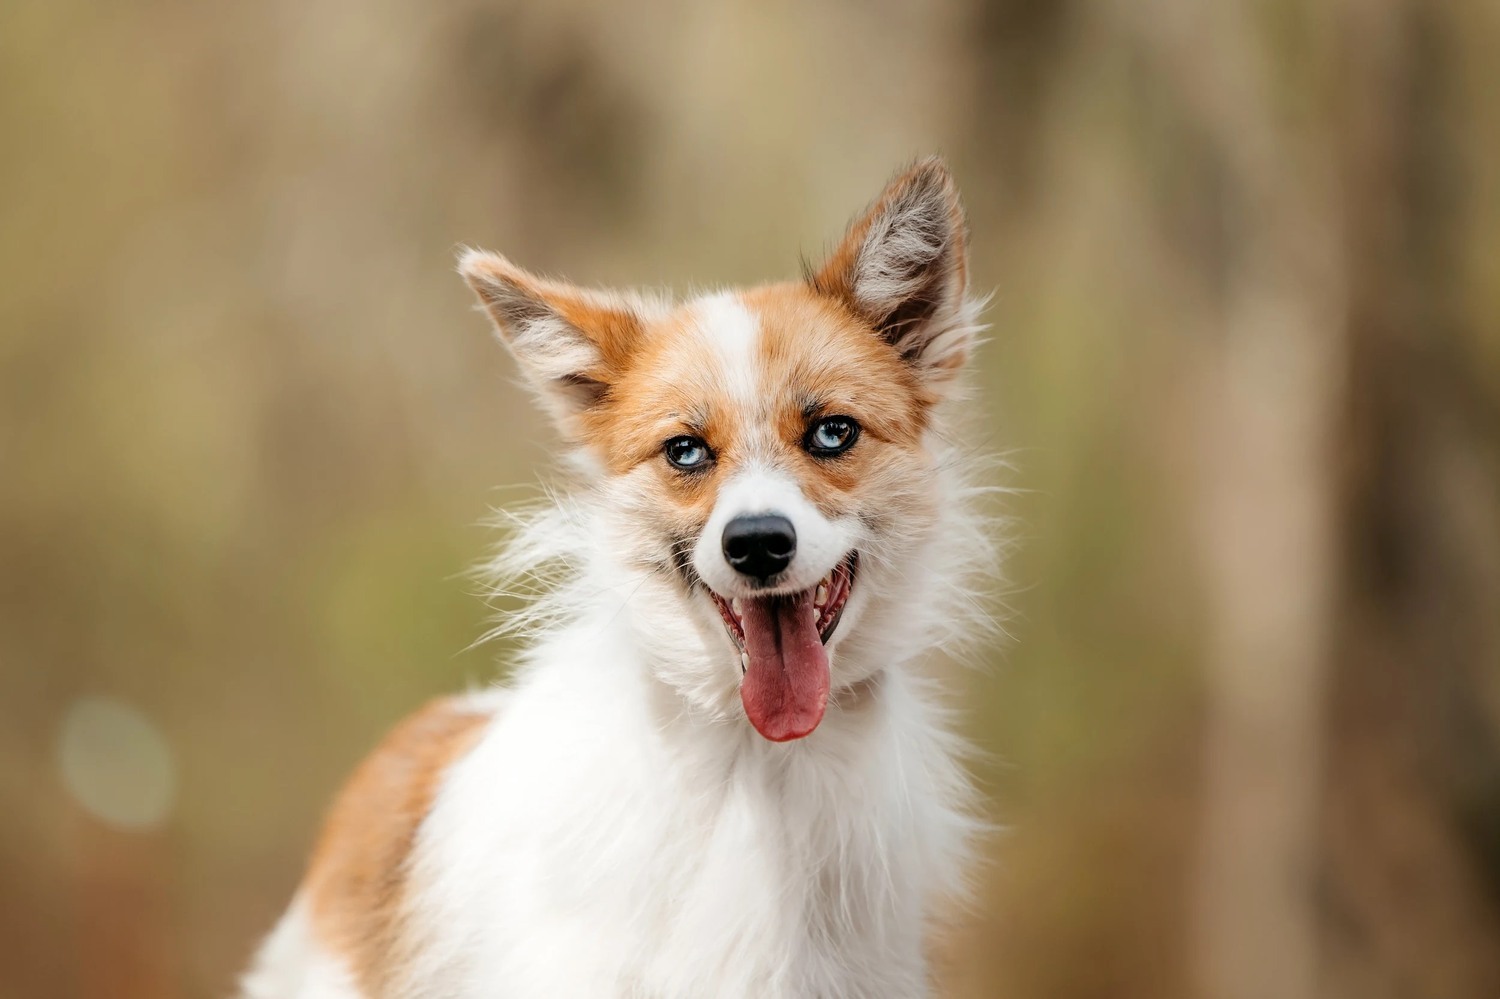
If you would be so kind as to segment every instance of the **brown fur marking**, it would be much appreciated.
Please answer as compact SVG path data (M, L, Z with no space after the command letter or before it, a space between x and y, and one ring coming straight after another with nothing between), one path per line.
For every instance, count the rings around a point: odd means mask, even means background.
M435 700L401 722L359 766L333 804L310 862L303 888L309 901L312 924L322 944L346 962L366 995L380 996L399 970L403 951L403 909L410 893L408 864L419 827L429 812L439 785L451 765L471 748L493 715L470 707L457 697Z

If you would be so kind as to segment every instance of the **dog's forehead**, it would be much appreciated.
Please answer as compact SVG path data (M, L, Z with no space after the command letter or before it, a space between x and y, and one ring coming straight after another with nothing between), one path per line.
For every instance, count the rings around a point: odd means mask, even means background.
M870 328L836 302L827 301L801 285L774 285L745 291L720 293L695 299L648 323L627 367L612 384L607 404L590 414L587 433L620 472L654 459L665 440L684 433L705 438L727 468L752 459L781 460L799 450L810 419L817 413L854 417L872 438L917 447L927 417L917 381L906 362Z
M788 402L787 394L805 398L807 404L824 401L822 397L880 384L907 387L910 374L891 349L845 309L797 283L706 295L686 302L652 327L636 370L683 392L718 398L749 411Z

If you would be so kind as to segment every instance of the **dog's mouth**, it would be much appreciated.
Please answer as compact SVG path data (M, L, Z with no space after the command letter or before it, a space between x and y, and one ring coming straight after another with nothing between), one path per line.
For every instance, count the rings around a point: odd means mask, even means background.
M814 586L799 592L727 600L709 591L740 654L742 671L741 694L747 716L759 733L771 741L782 742L807 736L819 725L825 711L830 687L829 662L826 645L837 629L850 596L858 566L858 554L852 552Z

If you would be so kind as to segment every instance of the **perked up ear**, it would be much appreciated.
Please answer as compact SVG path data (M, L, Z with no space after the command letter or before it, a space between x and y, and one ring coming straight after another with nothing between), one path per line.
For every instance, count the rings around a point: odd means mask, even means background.
M950 173L940 159L929 156L894 179L871 207L852 223L839 246L820 269L808 277L817 292L839 299L877 331L931 385L943 384L957 374L971 353L976 335L978 304L967 299L967 228L963 208Z
M567 438L577 438L577 418L602 401L640 335L642 319L631 300L535 277L497 254L469 249L460 258L458 269L490 317L499 336L512 354Z

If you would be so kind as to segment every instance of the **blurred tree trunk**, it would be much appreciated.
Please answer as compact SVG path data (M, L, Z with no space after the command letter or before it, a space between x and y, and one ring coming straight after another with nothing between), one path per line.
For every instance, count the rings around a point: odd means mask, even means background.
M1319 133L1323 94L1305 93L1301 114L1288 113L1285 55L1257 22L1255 4L1163 0L1136 14L1135 29L1165 73L1177 81L1223 164L1224 250L1218 339L1206 350L1200 374L1196 498L1207 615L1202 811L1194 874L1189 965L1195 993L1210 999L1313 999L1318 993L1318 916L1309 876L1315 865L1319 797L1323 789L1323 705L1337 570L1334 555L1334 457L1344 390L1341 366L1347 306L1334 152ZM1331 38L1294 22L1304 48L1304 73L1327 65ZM1213 260L1207 258L1200 279L1214 288Z
M1413 996L1476 999L1500 995L1500 706L1495 702L1500 673L1500 397L1464 303L1463 275L1478 271L1465 256L1488 244L1463 231L1482 181L1460 128L1473 127L1459 39L1485 24L1469 7L1395 0L1341 4L1330 22L1303 11L1274 33L1251 17L1163 2L1136 23L1162 63L1201 85L1204 124L1219 137L1231 180L1238 262L1228 287L1218 406L1206 405L1203 502L1211 614L1203 832L1197 889L1198 986L1207 997ZM1328 87L1277 95L1267 66L1301 63ZM1184 43L1192 37L1216 39L1213 50ZM1310 142L1308 125L1332 137ZM1269 50L1292 41L1297 54Z
M1471 254L1492 251L1494 235L1475 241L1465 229L1478 217L1485 155L1496 156L1495 138L1474 158L1475 93L1465 91L1465 35L1485 30L1482 6L1408 2L1346 5L1343 138L1346 239L1350 261L1349 412L1342 508L1343 599L1332 669L1322 847L1326 995L1362 999L1402 996L1466 999L1500 996L1500 525L1500 384L1484 360L1484 336L1465 308L1464 275L1477 272ZM1468 59L1483 58L1483 45L1468 47Z
M78 912L76 948L79 999L171 999L179 994L175 974L177 955L173 953L168 896L164 885L170 869L164 843L158 835L121 831L110 828L76 808L72 817L76 838Z
M1210 191L1214 225L1185 237L1183 276L1212 306L1183 324L1201 330L1191 495L1206 604L1205 709L1197 851L1176 861L1191 870L1191 926L1183 941L1191 993L1209 999L1493 998L1500 995L1500 370L1500 330L1482 328L1493 304L1495 235L1483 223L1500 217L1500 97L1487 96L1497 17L1494 6L1420 0L1349 0L1325 6L1148 0L1047 5L987 0L978 58L1010 113L992 116L993 145L1023 202L1036 172L1030 128L1050 115L1063 130L1087 125L1046 100L1103 56L1089 36L1104 19L1111 46L1135 49L1155 101L1177 102L1191 124L1148 151L1211 179L1199 189L1166 192L1164 216ZM1114 980L1104 992L1082 978L1067 994L1147 994L1144 980ZM1015 994L1051 978L1033 969ZM1169 837L1164 816L1150 836Z
M1203 832L1197 890L1199 987L1206 996L1479 999L1500 995L1500 679L1500 402L1481 338L1464 307L1463 276L1479 270L1465 257L1487 244L1464 231L1482 180L1460 129L1474 125L1459 39L1484 23L1464 6L1397 0L1342 5L1331 23L1302 14L1301 31L1281 31L1302 48L1299 57L1258 48L1277 36L1246 18L1163 3L1136 24L1164 64L1204 83L1205 124L1220 137L1244 225L1232 234L1239 260L1226 295L1219 406L1207 405L1203 458L1211 623ZM1265 65L1303 60L1330 89L1276 95ZM1185 37L1213 37L1215 51L1180 44ZM1307 142L1309 121L1334 141Z

